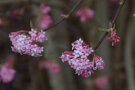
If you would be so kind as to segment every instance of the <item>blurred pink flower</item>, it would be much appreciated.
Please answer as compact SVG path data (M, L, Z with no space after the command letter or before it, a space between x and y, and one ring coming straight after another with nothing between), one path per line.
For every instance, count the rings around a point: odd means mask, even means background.
M2 82L7 83L11 82L13 79L15 75L16 71L12 68L13 66L13 65L15 58L14 56L9 56L6 58L6 62L1 66L0 71L0 78Z
M7 65L3 65L1 68L0 72L1 80L5 83L11 82L13 79L16 72L13 68L9 68Z
M56 63L52 61L43 61L39 63L39 67L42 69L45 69L51 72L52 73L56 74L60 73L60 68L59 64Z
M111 34L110 33L107 37L108 40L112 42L112 46L118 45L120 42L120 38L115 31L112 31Z
M53 22L51 17L48 15L45 15L41 16L39 23L39 25L41 29L45 29L49 27Z
M105 88L106 84L107 86L108 81L108 77L104 76L99 76L101 77L97 77L94 82L94 83L97 88L101 89Z
M75 16L79 16L81 21L82 22L91 21L89 20L93 19L94 15L94 11L92 9L88 8L84 7L86 8L82 8L78 10L75 14L77 15Z
M47 5L43 3L40 5L40 13L43 14L48 14L51 10L51 8Z

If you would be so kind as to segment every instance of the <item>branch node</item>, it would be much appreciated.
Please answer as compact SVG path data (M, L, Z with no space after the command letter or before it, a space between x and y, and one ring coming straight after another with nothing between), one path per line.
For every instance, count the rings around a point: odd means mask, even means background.
M62 14L61 17L66 19L70 17L69 16L68 14Z

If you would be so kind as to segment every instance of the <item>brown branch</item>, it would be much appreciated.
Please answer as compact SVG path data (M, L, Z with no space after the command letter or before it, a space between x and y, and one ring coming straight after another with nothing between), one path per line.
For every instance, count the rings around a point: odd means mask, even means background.
M126 1L127 0L122 0L120 3L119 7L118 8L112 21L110 25L109 24L109 28L112 28L114 26L117 19L120 13L120 12ZM100 46L104 40L105 38L109 33L110 32L106 32L103 36L99 41L95 47L94 50L97 50L99 48L97 47L101 47Z
M44 30L46 31L52 28L53 28L64 21L69 18L71 14L75 11L80 4L82 0L76 0L76 2L72 9L70 10L68 14L64 15L62 15L62 18L56 23L50 27Z

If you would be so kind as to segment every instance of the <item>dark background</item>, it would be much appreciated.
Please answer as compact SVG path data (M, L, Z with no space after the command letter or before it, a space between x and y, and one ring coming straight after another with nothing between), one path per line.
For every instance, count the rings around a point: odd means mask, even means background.
M52 9L50 15L52 16L54 23L58 21L61 17L60 15L69 11L75 1L76 0L0 0L0 16L3 20L4 24L0 26L0 62L3 62L8 55L16 55L16 60L14 66L17 72L14 79L11 83L5 84L1 82L0 85L0 90L135 90L135 60L134 62L135 56L135 16L132 15L135 14L135 0L127 0L127 1L122 9L118 18L115 24L118 34L121 38L121 44L115 47L111 47L111 43L105 40L97 50L98 55L102 56L106 64L105 69L103 70L94 72L89 78L82 78L81 76L75 75L73 70L65 63L62 63L59 58L62 53L66 50L71 50L71 43L80 37L88 44L93 43L93 47L97 43L104 33L105 32L98 32L97 29L100 28L106 28L114 16L119 4L119 0L84 0L79 7L89 7L94 10L95 14L94 19L85 23L81 23L77 17L73 15L68 19L54 28L47 31L48 42L45 43L45 52L43 57L37 58L25 55L16 54L11 51L11 43L8 36L10 32L22 30L30 30L30 23L29 25L30 20L34 20L37 24L39 5L44 2L49 5ZM51 73L46 70L40 70L38 67L38 63L42 60L52 60L60 64L61 70L60 74L55 74ZM103 89L99 89L95 86L94 82L97 77L103 77L109 78L107 84ZM9 12L15 9L22 9L23 13L14 17Z

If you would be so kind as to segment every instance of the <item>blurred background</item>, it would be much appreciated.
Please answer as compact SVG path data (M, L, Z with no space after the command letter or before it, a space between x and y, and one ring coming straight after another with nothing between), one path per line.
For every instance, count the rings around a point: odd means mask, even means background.
M112 47L111 43L106 40L100 46L95 52L104 59L106 65L104 70L94 72L90 77L86 78L76 75L74 71L70 67L67 63L63 63L60 59L60 55L65 51L71 50L71 43L79 38L81 38L88 44L95 46L102 36L103 36L104 32L99 32L97 28L107 28L110 21L112 20L119 5L120 0L83 0L81 4L77 9L84 8L84 7L89 8L92 12L92 17L88 20L82 20L77 16L75 14L76 10L69 18L62 23L53 28L52 28L45 32L48 38L48 41L44 43L45 51L43 57L33 57L26 55L22 55L12 52L11 47L11 42L9 38L9 33L21 30L27 30L27 31L31 29L30 24L30 20L32 20L35 26L39 27L44 29L58 22L62 18L61 15L63 14L67 14L73 6L76 0L0 0L0 66L1 66L8 61L13 61L12 64L13 67L16 72L13 78L13 80L7 83L2 82L0 76L0 90L135 90L135 53L135 20L135 0L127 0L127 1L122 9L118 18L115 24L117 32L121 39L120 45ZM47 15L42 15L41 10L44 9L43 4L50 6L49 14L48 12ZM47 26L41 25L41 23L47 23ZM46 20L46 16L50 16L47 22Z

